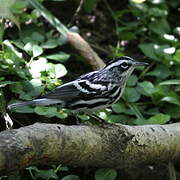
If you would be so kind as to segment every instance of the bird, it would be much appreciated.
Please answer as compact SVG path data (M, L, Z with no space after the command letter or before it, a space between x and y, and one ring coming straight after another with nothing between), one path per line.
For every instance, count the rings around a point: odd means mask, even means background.
M50 92L38 98L28 101L19 102L12 104L8 105L8 109L10 110L29 105L36 106L54 106L71 110L77 112L90 112L95 111L109 107L118 101L122 95L126 85L127 80L133 71L136 67L140 66L149 65L145 62L136 62L133 58L126 56L122 56L112 60L108 62L106 66L99 70L87 73L81 76L74 80L57 87Z

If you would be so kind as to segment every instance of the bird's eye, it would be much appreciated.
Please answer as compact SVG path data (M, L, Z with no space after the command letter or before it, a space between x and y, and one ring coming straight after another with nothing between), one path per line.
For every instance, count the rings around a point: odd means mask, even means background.
M129 65L127 64L129 63L123 62L121 65L121 66L123 69L127 69Z

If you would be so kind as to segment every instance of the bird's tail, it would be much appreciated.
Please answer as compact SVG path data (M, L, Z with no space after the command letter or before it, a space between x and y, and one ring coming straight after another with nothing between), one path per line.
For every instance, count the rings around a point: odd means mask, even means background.
M42 98L40 99L36 99L29 101L15 103L8 105L7 109L8 108L10 110L25 106L31 105L34 106L36 105L41 106L46 106L54 104L62 104L62 101L61 100L51 99L46 98Z
M8 105L7 109L8 108L10 110L15 109L19 107L31 105L34 105L34 101L33 100L31 101L21 102L15 103Z

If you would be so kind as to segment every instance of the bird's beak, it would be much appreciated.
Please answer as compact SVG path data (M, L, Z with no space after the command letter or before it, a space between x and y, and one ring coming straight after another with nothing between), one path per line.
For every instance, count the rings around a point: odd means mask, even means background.
M136 62L135 61L134 66L141 66L148 65L148 63L144 62Z

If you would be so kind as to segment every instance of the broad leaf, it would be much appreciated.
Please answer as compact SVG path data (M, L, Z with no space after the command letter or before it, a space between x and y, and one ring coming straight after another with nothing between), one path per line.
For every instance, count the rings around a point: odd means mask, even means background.
M149 95L153 94L156 90L154 86L151 82L147 81L143 81L145 82L139 83L137 84L142 88L145 93L144 93L140 92L145 95Z
M159 60L159 59L155 52L154 45L156 44L150 43L147 43L143 44L139 44L139 46L138 46L144 54L148 57L152 59L160 61Z
M51 170L40 170L36 173L36 177L38 177L44 179L51 179L49 178L54 179L59 179L57 175L56 174L53 169L49 169Z
M0 81L0 88L5 87L7 85L16 83L17 82L9 81Z
M124 95L123 93L123 97L127 100L125 101L131 102L135 102L139 100L140 98L140 93L135 89L137 88L131 88L127 87L125 90Z
M167 96L163 98L162 97L161 101L165 101L173 104L180 105L180 103L177 97L169 96Z
M177 51L176 49L175 55L173 57L174 60L178 62L180 62L180 49L178 49Z
M117 113L121 113L126 112L127 108L126 110L125 104L121 102L122 103L117 103L112 105L112 107L113 111Z
M55 72L56 78L59 78L65 76L67 73L67 71L64 65L60 64L56 64L55 67Z
M158 19L149 24L149 26L150 30L151 30L156 33L161 35L167 33L169 33L170 29L169 25L166 20L167 19L162 18L160 19Z
M160 83L160 85L180 85L180 80L176 79L171 79L173 80L167 80Z
M170 120L170 116L165 114L159 113L160 114L155 114L157 115L153 116L147 120L146 124L164 124Z
M33 57L36 57L42 54L43 53L43 49L39 46L38 45L34 45L32 49L33 53Z
M62 62L67 61L65 60L69 59L70 55L63 52L59 52L61 53L52 54L45 57L48 59L49 59Z
M127 82L127 86L132 86L136 85L136 84L138 80L137 76L135 75L131 75L128 80Z

